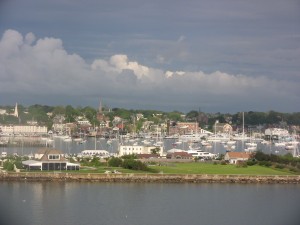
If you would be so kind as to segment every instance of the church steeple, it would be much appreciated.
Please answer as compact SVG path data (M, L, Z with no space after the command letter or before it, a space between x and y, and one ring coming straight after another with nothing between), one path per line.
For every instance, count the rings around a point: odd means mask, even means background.
M18 118L18 104L16 103L14 112L14 116Z
M102 102L100 97L99 106L98 112L101 113L102 113Z

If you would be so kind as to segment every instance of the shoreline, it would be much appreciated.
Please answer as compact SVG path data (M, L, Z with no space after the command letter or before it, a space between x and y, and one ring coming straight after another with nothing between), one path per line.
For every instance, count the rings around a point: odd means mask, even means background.
M53 182L58 181L69 182L73 181L80 182L108 182L112 183L116 182L125 183L222 183L257 184L300 184L300 175L228 175L206 174L111 174L89 173L71 173L47 172L43 173L35 172L9 172L9 173L0 173L0 181L26 181L41 182L46 181Z

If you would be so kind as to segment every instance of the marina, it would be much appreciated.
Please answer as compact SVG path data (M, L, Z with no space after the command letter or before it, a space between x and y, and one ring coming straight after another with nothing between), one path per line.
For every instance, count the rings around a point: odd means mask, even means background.
M12 155L28 155L32 154L40 148L43 147L54 148L59 150L66 154L79 154L85 150L104 150L113 155L117 155L119 151L120 145L125 146L151 146L160 147L163 149L162 156L172 149L178 149L188 151L199 150L213 154L224 154L228 151L240 152L249 151L261 151L265 153L283 155L289 153L294 154L296 149L297 150L296 154L299 155L298 148L299 150L299 141L287 142L283 145L278 145L279 142L273 142L265 141L261 139L257 141L253 140L251 142L242 140L229 141L215 140L203 140L198 142L192 141L181 141L177 138L164 138L159 145L155 145L157 139L133 138L135 139L121 140L116 138L112 139L89 137L78 141L68 137L1 137L1 141L6 141L7 145L0 145L0 153Z

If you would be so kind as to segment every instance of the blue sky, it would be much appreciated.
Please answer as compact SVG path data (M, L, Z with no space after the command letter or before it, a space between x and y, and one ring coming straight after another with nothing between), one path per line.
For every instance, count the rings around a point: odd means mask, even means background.
M155 109L167 111L177 110L187 112L194 109L209 112L265 111L295 112L300 110L300 2L296 0L277 1L267 0L240 1L236 0L191 0L187 1L169 0L152 1L136 0L88 0L84 1L74 0L3 0L0 4L0 104L14 105L15 101L24 105L36 104L86 106L97 106L101 96L103 103L111 107L122 107L130 109Z

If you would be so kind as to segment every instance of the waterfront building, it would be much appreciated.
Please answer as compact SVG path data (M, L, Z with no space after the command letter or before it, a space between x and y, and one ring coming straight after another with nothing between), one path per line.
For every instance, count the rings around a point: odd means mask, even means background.
M160 150L157 153L157 154L162 155L163 153L163 148L162 146L158 147L156 146L152 146L134 145L120 145L119 148L119 156L135 154L152 154L154 150Z
M278 140L284 137L290 136L289 135L289 134L288 130L279 128L270 128L265 130L265 138L270 139L270 138L273 139Z
M8 134L9 135L19 134L24 135L42 135L47 134L47 127L45 126L39 126L21 125L12 125L8 126L0 126L0 130L4 133Z
M31 170L42 170L40 171L49 170L79 170L79 164L71 163L66 159L65 159L64 155L60 150L52 149L48 149L44 148L46 149L40 149L36 152L35 157L36 160L27 160L22 162L23 165L26 169Z

